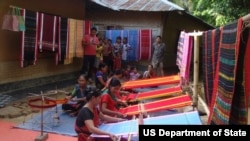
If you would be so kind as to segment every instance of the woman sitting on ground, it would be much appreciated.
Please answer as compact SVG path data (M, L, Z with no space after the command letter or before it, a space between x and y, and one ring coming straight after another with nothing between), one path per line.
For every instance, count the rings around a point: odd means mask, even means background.
M113 141L117 140L117 137L116 136L112 134L102 130L98 128L100 119L105 121L112 122L117 122L124 121L125 119L113 117L106 115L105 116L102 112L98 111L97 105L100 103L101 98L101 94L99 91L95 90L92 90L88 92L86 96L87 103L85 105L80 111L76 119L75 126L75 131L77 132L78 136L78 141L96 141L90 136L93 132L93 134L104 135L108 135Z
M100 107L100 111L101 111L105 114L112 116L118 117L122 117L123 118L127 116L125 115L118 111L118 110L120 107L121 106L127 106L127 103L122 101L120 98L121 98L120 91L121 85L120 81L116 78L112 78L109 85L107 93L102 94L101 99Z
M100 63L99 65L99 69L96 74L95 77L95 82L96 88L100 89L100 90L104 88L106 84L107 78L107 74L108 68L107 64L103 63Z
M70 96L67 96L66 99L68 99L68 102L64 104L62 104L62 109L65 111L69 111L71 116L76 116L81 108L83 107L86 102L86 91L91 87L86 84L88 83L87 81L88 79L86 75L80 75L77 81L79 83L75 85L73 90Z
M105 88L104 87L103 92L106 92L107 93L110 83L110 81L114 78L115 78L121 81L122 77L123 77L123 73L121 69L116 69L118 70L115 70L113 75L107 80ZM130 93L128 91L120 90L120 95L127 95Z

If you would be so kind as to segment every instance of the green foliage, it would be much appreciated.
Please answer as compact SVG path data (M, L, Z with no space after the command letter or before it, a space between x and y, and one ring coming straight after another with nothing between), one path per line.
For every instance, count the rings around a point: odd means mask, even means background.
M234 21L241 17L250 13L250 0L173 0L171 1L182 7L195 16L196 16L210 24L216 27L222 26L226 24Z

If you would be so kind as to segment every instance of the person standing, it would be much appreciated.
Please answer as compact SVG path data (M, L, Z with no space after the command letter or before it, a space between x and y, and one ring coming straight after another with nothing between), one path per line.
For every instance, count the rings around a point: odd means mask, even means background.
M133 50L132 49L129 43L128 42L128 38L126 37L123 38L122 49L122 65L125 66L126 66L128 62L127 63L128 59L128 54L129 50Z
M91 33L89 35L85 35L82 42L84 52L83 63L81 72L82 74L86 74L87 73L88 78L89 76L89 81L92 82L92 78L91 80L93 73L92 75L94 68L96 56L96 50L98 43L99 45L99 40L96 35L97 33L97 29L94 27L91 28Z
M165 42L164 44L161 40L161 36L157 36L156 40L153 44L152 49L152 62L151 62L153 66L154 70L156 74L157 75L159 76L157 72L158 70L159 68L160 70L160 76L164 76L164 69L163 71L164 63L163 65L165 50L166 52L166 47Z
M113 54L112 41L110 39L106 38L105 40L104 38L103 51L103 62L107 64L109 69L108 72L109 75L111 71L112 73L113 65Z

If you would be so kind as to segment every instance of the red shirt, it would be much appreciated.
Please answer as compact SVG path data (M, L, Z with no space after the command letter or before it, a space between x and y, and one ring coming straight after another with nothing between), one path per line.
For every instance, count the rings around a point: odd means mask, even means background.
M119 69L121 69L121 58L119 57L115 57L114 60L114 69L113 67L114 70Z
M109 94L104 94L101 96L100 111L102 111L102 107L101 109L103 103L106 103L107 105L107 109L111 110L112 111L118 111L116 107L116 103L111 97Z
M83 42L88 43L94 43L95 45L92 45L92 44L84 46L84 55L96 55L96 46L98 43L99 45L99 40L96 36L86 35L85 35L83 39Z

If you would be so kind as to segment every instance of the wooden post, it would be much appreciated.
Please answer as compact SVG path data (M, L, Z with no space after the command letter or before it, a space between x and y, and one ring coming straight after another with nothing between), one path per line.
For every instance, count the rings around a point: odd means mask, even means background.
M198 32L194 31L193 33L189 33L189 35L194 37L194 65L193 72L194 70L193 77L193 85L194 89L193 94L193 106L196 107L198 106L198 97L199 93L198 95L199 90L197 89L199 89L198 85L199 81L199 39L198 37L202 35L202 32Z
M248 27L249 29L250 25L250 14L243 16L242 19L245 25L245 27Z

